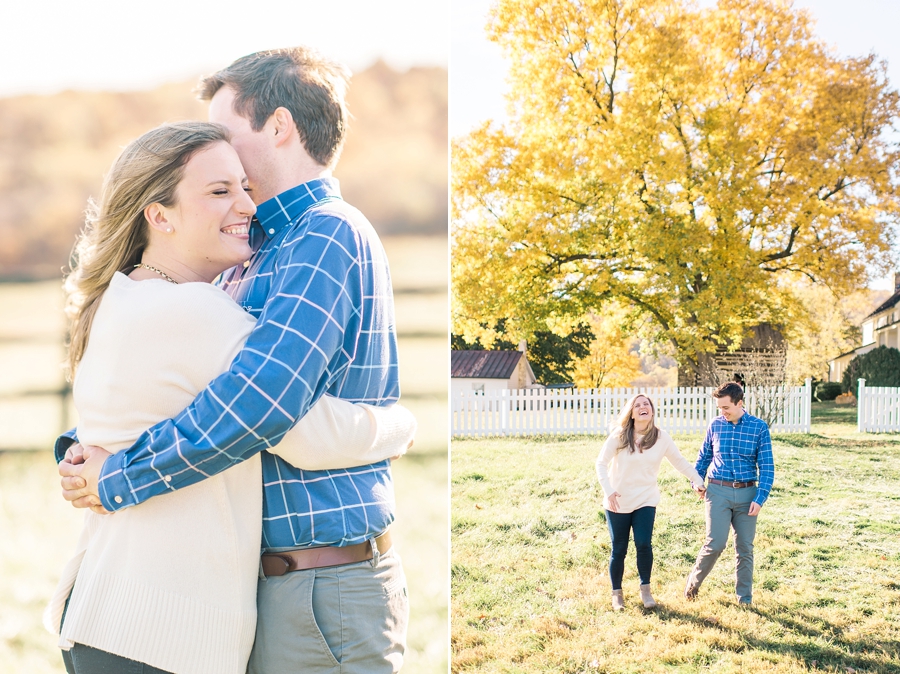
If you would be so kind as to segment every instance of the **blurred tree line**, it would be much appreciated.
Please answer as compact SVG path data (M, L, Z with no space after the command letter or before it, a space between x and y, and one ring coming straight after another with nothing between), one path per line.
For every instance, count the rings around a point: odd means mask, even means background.
M50 96L29 95L0 99L0 281L56 278L67 261L77 232L83 226L83 212L89 195L98 195L102 178L122 147L141 133L164 122L206 118L206 105L191 94L196 81L164 85L151 91L123 92L65 92ZM345 198L363 211L381 234L445 234L447 230L447 167L448 163L447 72L441 68L414 68L401 73L378 61L352 78L347 100L352 116L347 142L335 174L340 180Z

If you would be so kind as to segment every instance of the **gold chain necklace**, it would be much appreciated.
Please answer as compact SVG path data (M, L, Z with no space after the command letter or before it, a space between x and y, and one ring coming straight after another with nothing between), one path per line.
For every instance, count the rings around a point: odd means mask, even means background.
M142 263L134 265L134 268L144 268L156 273L162 276L166 280L174 284L178 284L178 282L168 275L162 271L152 266Z

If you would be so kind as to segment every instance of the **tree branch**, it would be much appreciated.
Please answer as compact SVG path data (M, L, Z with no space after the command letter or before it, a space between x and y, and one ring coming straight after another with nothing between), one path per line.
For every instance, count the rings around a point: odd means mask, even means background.
M793 248L797 235L800 229L800 225L795 225L791 230L788 242L786 246L782 251L768 255L763 258L763 262L771 262L775 260L782 259L790 256L794 253Z

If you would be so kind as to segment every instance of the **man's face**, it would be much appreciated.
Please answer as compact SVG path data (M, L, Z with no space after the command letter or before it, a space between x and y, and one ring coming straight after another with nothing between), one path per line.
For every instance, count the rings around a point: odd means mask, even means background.
M738 421L744 412L743 407L743 400L741 400L736 403L732 402L731 398L727 396L716 399L716 404L721 414L725 417L727 421L734 423Z
M272 149L265 126L260 132L253 131L249 120L236 113L233 108L235 93L230 87L222 86L211 99L208 113L209 121L225 126L231 134L231 144L236 151L249 180L250 194L255 204L259 204L275 195L268 186L272 183Z

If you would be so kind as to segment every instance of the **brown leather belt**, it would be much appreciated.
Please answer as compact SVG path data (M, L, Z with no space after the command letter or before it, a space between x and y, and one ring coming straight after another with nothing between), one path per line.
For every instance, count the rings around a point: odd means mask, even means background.
M735 482L723 481L715 479L709 478L708 481L709 483L733 488L744 488L754 486L756 483L756 481L741 482Z
M342 547L332 546L311 548L274 553L269 553L261 555L261 562L263 571L266 576L282 576L289 572L350 564L371 560L373 556L371 544L368 540L362 543ZM390 531L386 532L374 539L377 548L380 554L386 553L392 546Z

